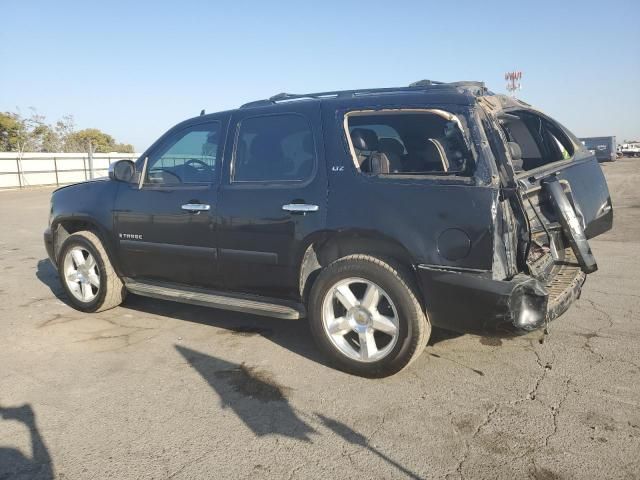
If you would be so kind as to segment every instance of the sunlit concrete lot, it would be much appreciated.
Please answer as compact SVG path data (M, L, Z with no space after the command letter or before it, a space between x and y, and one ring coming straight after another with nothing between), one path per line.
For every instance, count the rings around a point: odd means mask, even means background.
M261 478L288 479L331 478L377 479L382 478L640 478L640 160L626 159L603 165L615 206L615 229L591 242L600 269L586 281L581 299L551 326L551 334L543 342L541 331L513 339L494 339L436 331L422 356L403 373L384 380L366 380L329 368L318 354L305 321L276 320L132 296L120 307L100 314L83 314L67 306L55 271L46 258L41 235L46 225L51 188L0 192L0 478L121 479Z

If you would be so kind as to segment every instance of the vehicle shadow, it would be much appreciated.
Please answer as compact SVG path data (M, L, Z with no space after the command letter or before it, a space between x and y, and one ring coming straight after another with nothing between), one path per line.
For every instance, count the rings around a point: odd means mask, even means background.
M307 319L295 320L285 320L218 309L150 298L129 294L123 305L124 308L149 314L168 317L199 324L212 326L226 330L229 334L241 337L260 336L274 343L307 359L323 365L327 365L314 343Z
M432 330L428 345L431 346L444 341L453 339L466 335L465 334L449 330L447 330L437 327L433 327Z
M259 335L305 358L325 366L330 366L325 358L321 355L316 346L306 319L290 321L181 303L150 298L129 294L122 307L152 315L158 315L211 326L224 329L232 334L240 336L248 336ZM71 306L61 285L57 272L48 259L38 260L36 275L39 280L46 285L59 300ZM462 334L441 329L434 328L429 342L430 346L442 341L458 337Z
M220 399L222 408L230 408L238 417L256 436L279 435L306 442L313 443L313 436L323 434L310 423L316 423L330 431L349 444L366 449L392 466L408 478L419 479L418 475L398 463L370 443L367 437L341 422L320 413L309 415L293 407L288 400L289 389L276 383L272 377L262 370L235 363L179 345L173 345L176 349L217 394Z
M46 259L42 259L38 261L36 271L36 276L42 283L46 285L57 298L65 303L68 303L66 295L59 280L58 273L48 258Z
M54 479L52 459L36 425L35 414L30 404L26 404L19 407L6 407L0 406L0 419L17 421L23 424L29 431L31 443L31 458L27 457L18 449L7 447L0 447L0 478L4 479L15 478L25 478L41 480Z
M129 294L121 307L147 314L156 315L212 326L226 330L231 334L242 336L248 336L259 335L297 354L322 365L326 365L312 339L307 320L290 321L212 308L150 298ZM61 301L71 306L60 282L58 273L48 259L38 260L36 277L49 288L54 295Z

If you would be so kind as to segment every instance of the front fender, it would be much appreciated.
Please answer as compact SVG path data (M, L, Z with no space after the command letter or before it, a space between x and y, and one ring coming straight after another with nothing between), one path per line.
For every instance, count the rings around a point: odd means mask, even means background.
M119 184L112 181L100 181L83 183L57 190L52 195L49 231L51 246L51 252L50 256L56 265L60 248L66 237L75 231L87 229L94 231L102 241L116 272L121 273L117 261L114 231L113 208Z

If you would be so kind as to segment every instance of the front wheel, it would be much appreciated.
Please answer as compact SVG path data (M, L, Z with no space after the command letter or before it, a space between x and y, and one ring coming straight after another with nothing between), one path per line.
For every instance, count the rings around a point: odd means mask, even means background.
M105 249L100 240L92 231L80 231L69 236L62 245L58 262L58 270L62 285L72 305L79 310L87 312L97 312L116 307L123 301L126 295L126 290L122 282L114 270Z
M322 271L313 285L309 302L310 324L316 341L325 354L342 370L358 375L369 377L381 377L394 374L405 368L419 355L429 339L431 326L421 306L411 277L399 266L389 261L367 255L351 255L335 261Z

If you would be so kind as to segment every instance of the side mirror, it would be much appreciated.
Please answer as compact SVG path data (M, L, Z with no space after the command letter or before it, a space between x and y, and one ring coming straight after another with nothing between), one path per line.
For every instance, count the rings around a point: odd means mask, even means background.
M130 160L125 159L114 162L110 165L109 170L109 178L116 181L127 182L127 183L132 181L135 175L135 164Z

